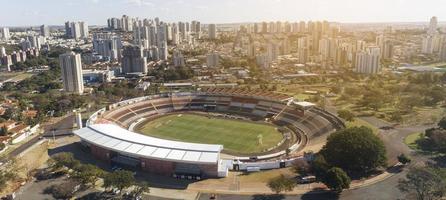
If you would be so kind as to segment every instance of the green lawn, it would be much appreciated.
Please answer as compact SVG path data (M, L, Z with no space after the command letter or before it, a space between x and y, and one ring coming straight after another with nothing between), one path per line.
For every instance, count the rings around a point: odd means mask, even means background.
M178 114L176 115L169 115L156 119L145 124L139 128L138 132L148 135L165 139L175 140L187 142L213 144L223 144L226 152L246 154L260 152L276 145L283 139L282 134L276 130L276 127L266 124L261 124L242 121L218 118L209 118L204 116L189 114ZM258 136L262 136L262 144L260 146Z
M374 134L378 134L379 131L380 130L367 122L361 119L357 118L355 118L354 121L351 122L347 122L346 124L347 128L361 126L365 126L369 128L373 131Z
M419 136L423 133L414 133L409 135L405 138L404 139L404 143L409 147L412 149L416 150L419 149L417 144L416 141L417 140L421 137Z

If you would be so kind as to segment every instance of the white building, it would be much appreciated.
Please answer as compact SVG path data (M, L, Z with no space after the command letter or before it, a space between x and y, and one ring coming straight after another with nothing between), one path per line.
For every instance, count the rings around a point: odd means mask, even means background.
M424 35L422 39L421 53L428 54L432 54L434 50L434 46L433 44L434 40L434 36L430 35Z
M380 60L381 55L380 54L381 51L379 47L369 47L365 49L367 50L357 52L356 57L356 61L355 65L357 74L358 73L369 74L376 74L380 72L381 71Z
M95 52L107 58L112 61L116 61L120 60L121 56L121 51L122 45L121 38L118 36L110 34L104 33L95 33L93 37L93 48Z
M84 38L88 38L89 34L89 31L88 26L86 22L65 22L65 29L66 37L71 38L77 39Z
M64 88L65 91L80 94L82 94L84 90L82 71L81 55L73 52L69 52L59 56L60 65Z
M209 39L215 39L217 38L217 34L216 25L214 24L209 24L208 29Z
M9 28L4 27L2 28L1 29L1 39L4 40L9 40L10 36Z

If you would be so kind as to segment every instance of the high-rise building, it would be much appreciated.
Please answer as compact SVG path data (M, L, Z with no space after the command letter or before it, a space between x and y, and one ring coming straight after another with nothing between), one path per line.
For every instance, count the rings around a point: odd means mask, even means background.
M44 37L49 37L50 35L50 30L48 26L46 25L41 25L40 28L40 35Z
M364 51L360 51L356 53L355 65L357 74L358 73L369 74L376 74L380 72L381 71L380 60L381 54L380 56L381 51L379 47L369 47Z
M268 26L267 22L262 22L262 27L261 32L265 34L266 33L268 33Z
M123 54L121 66L122 67L122 71L124 74L131 73L144 73L144 74L148 72L147 65L147 59L148 58L144 57L143 49L139 46L133 45L129 45L131 46L125 46L123 49L122 56Z
M309 60L309 52L308 48L300 48L298 49L299 61L302 65L303 64L307 63Z
M127 31L129 32L133 31L133 18L130 17L126 15L123 15L121 19L121 28L123 31Z
M209 23L208 28L209 39L215 39L217 38L217 34L216 25L214 24L210 24Z
M36 48L36 49L40 50L44 42L45 44L45 39L43 36L33 35L29 35L25 38L27 39L22 40L20 43L22 50L25 51L28 49L32 48Z
M5 27L1 28L1 39L4 40L9 40L10 36L9 28Z
M207 67L217 67L219 64L219 54L215 52L208 54L207 57Z
M446 62L446 42L443 42L441 45L440 51L439 54L439 58L441 62Z
M0 57L6 56L7 54L6 55L6 51L5 47L2 46L0 49Z
M160 44L158 44L159 54L159 59L162 60L167 60L168 58L168 47L167 42L165 39L163 42L162 40Z
M118 36L108 33L95 33L93 36L93 48L95 52L107 58L112 61L117 61L121 59L121 51L122 45L121 38Z
M65 21L65 34L67 38L79 39L82 38L88 38L89 34L89 31L88 26L86 22L71 22L67 21L66 23Z
M71 25L69 21L68 21L66 22L65 23L65 35L67 38L71 38L72 33L71 32Z
M82 94L84 90L83 79L82 70L81 55L73 52L67 52L67 53L60 55L59 58L61 70L62 77L63 81L64 89L67 92L73 93Z
M180 51L176 50L173 53L173 63L175 67L181 67L185 66L185 61L184 57Z
M306 28L306 22L304 21L300 21L299 24L299 32L302 33L306 32L307 31Z
M424 35L422 39L422 42L421 53L428 54L432 54L434 50L434 44L433 46L434 36L430 35Z
M437 29L438 23L437 17L433 16L430 20L430 21L427 33L430 35L436 34L437 33Z
M2 56L1 61L1 66L6 66L6 68L8 72L11 71L10 65L11 67L13 64L12 60L12 56L10 55L4 55L6 56Z
M162 44L163 46L165 42L166 44L165 46L167 47L167 24L163 23L158 26L156 35L157 37L157 44L158 48L162 48Z
M120 29L122 28L121 23L121 19L115 18L111 18L107 19L107 25L109 29L115 30Z
M81 34L81 38L88 38L89 34L89 30L88 26L86 22L79 22L80 30Z

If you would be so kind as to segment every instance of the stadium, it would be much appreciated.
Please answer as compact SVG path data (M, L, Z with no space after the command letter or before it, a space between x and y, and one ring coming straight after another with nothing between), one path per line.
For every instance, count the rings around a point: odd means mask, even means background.
M317 137L329 134L339 129L345 128L344 123L334 115L317 107L313 103L296 101L290 96L255 90L214 88L194 92L161 94L136 98L113 104L96 112L90 116L84 128L74 131L75 135L79 136L83 145L88 148L93 156L114 166L123 166L138 170L180 178L196 179L222 177L227 176L229 170L237 170L254 171L281 168L289 166L297 159L302 158L290 156L302 150L308 142Z

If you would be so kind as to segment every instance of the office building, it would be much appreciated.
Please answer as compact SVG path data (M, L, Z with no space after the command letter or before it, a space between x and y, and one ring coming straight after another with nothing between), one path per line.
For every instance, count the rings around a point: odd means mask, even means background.
M84 90L82 71L81 55L73 52L67 52L67 53L60 55L59 58L61 70L62 77L63 81L64 89L67 92L73 93L82 94Z

